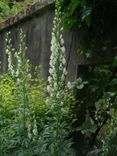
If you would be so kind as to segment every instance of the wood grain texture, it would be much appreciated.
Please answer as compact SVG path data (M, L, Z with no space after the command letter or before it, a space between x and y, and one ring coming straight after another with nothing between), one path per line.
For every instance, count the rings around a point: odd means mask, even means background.
M41 2L34 5L29 8L34 8L34 10L32 9L27 13L23 14L22 18L19 18L19 15L16 15L17 19L16 21L8 23L5 25L3 27L1 23L0 26L0 59L2 63L2 72L5 72L7 67L7 57L5 53L5 37L7 32L10 31L13 45L17 52L18 49L19 41L19 32L21 27L26 35L26 44L28 48L26 54L29 59L31 63L31 64L36 65L40 64L42 69L41 74L44 79L47 79L48 75L49 64L50 56L50 51L51 33L53 25L54 11L54 0L41 0ZM80 43L83 39L83 32L76 32L72 31L64 34L66 51L66 56L67 62L66 66L68 71L68 74L66 80L69 81L73 81L78 77L77 73L78 65L95 64L108 63L112 61L113 57L109 52L108 55L103 55L103 57L98 57L91 59L93 60L88 60L84 57L80 56L78 56L76 52L80 44Z

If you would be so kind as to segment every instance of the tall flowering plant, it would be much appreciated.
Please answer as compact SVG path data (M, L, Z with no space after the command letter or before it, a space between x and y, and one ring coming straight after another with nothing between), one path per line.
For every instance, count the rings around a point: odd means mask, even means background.
M46 102L49 108L49 112L51 112L52 116L49 121L48 126L47 125L45 130L46 136L46 143L47 141L49 145L47 147L48 152L46 153L43 154L46 155L49 153L50 156L70 156L74 155L73 151L71 149L71 140L66 138L68 138L68 129L69 127L65 119L66 116L68 115L64 108L64 100L65 92L64 94L65 84L65 78L67 73L65 65L66 64L65 55L65 51L63 35L62 19L61 18L62 14L60 10L61 10L59 3L59 0L56 0L56 4L55 17L53 23L54 24L52 32L51 49L50 66L49 71L48 84L47 88L48 92L48 96Z
M52 32L51 48L51 52L50 63L50 67L49 72L50 76L48 78L48 84L47 88L49 95L48 99L47 97L47 102L52 110L54 107L61 107L62 109L64 95L65 79L65 77L67 73L65 66L66 62L65 57L65 51L63 35L62 36L63 30L61 16L60 7L58 1L56 1L56 6L55 15L54 22L53 20L54 26ZM55 101L52 103L53 99ZM57 105L58 103L58 106Z
M33 76L31 75L32 67L29 62L25 55L27 50L25 42L25 35L22 30L21 30L19 34L20 43L19 41L18 51L16 52L12 45L12 41L10 37L10 31L7 35L6 44L6 49L8 60L8 68L4 74L0 74L0 151L1 155L7 155L5 156L14 155L21 155L25 156L29 155L31 156L35 155L39 155L40 150L39 152L38 148L40 144L38 142L39 135L42 130L44 125L46 121L46 113L48 108L47 107L45 103L45 99L46 97L45 93L46 91L46 87L45 89L46 84L43 80L40 75L40 69L38 66L34 68L33 72Z

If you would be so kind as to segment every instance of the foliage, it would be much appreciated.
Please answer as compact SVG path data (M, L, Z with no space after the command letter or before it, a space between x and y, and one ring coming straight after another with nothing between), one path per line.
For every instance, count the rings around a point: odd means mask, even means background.
M53 32L52 31L51 51L52 51L50 59L50 66L49 71L50 75L48 78L48 83L49 83L47 87L48 93L49 94L47 98L46 102L49 108L49 112L47 112L52 114L52 115L42 134L42 139L44 143L43 143L45 150L39 155L50 156L48 155L55 156L70 156L75 155L75 154L71 148L72 143L70 138L69 140L68 136L69 138L69 127L70 129L69 123L70 125L69 119L67 107L64 105L66 104L65 99L66 99L65 92L65 82L66 70L65 66L66 62L65 57L65 53L64 42L62 32L63 34L63 28L61 24L61 19L60 17L61 15L59 3L59 0L57 0L56 3L56 7L55 14Z
M69 28L73 28L73 26L84 29L86 32L86 37L91 38L92 34L97 38L91 41L92 45L87 47L89 41L80 45L80 53L85 53L89 57L100 34L103 28L105 28L106 19L103 15L103 8L107 13L109 5L112 7L110 10L117 5L114 0L99 1L95 0L92 2L87 0L57 1L56 2L56 7L54 23L54 27L52 33L51 50L52 52L50 60L50 65L47 90L45 88L46 85L38 74L40 69L35 69L34 77L30 74L31 68L30 64L25 57L26 46L24 41L25 37L22 32L20 38L21 42L19 46L19 52L15 54L15 50L11 47L11 40L7 40L8 70L6 74L0 75L0 153L4 156L15 155L31 156L35 155L46 156L71 156L76 154L72 149L73 145L81 156L85 156L88 154L103 156L116 156L117 150L116 144L117 116L117 73L117 58L115 57L114 62L110 65L88 66L88 74L86 79L79 78L74 82L65 85L66 70L65 66L66 64L64 42L62 34L63 34L63 30L62 23L65 16L65 27ZM100 45L105 52L107 49L106 45L111 44L107 41ZM73 142L71 135L78 140ZM64 12L64 16L61 12L61 7ZM74 100L73 94L76 96ZM91 33L90 30L94 30ZM46 104L44 103L46 98ZM79 146L76 146L77 142Z
M60 0L61 8L62 6L62 11L64 12L65 16L65 23L68 29L69 28L75 27L75 26L80 28L81 27L85 28L88 27L95 26L96 22L98 24L103 24L99 26L101 27L104 23L100 23L105 20L107 19L105 19L105 15L103 15L103 13L109 11L110 17L111 15L111 9L115 8L117 6L117 2L114 0L111 1L109 0L104 1L100 0L95 0L91 1L87 0L74 0L66 1ZM110 4L110 8L109 6Z
M111 155L116 156L117 152L117 132L115 131L113 131L112 134L110 134L106 141L107 141L107 142L104 148L104 156L110 156Z
M76 104L73 110L77 118L74 123L76 129L73 130L75 131L74 135L77 139L81 139L80 142L76 141L75 145L77 149L80 154L78 155L84 156L88 154L106 156L117 155L116 148L116 142L117 110L116 104L117 98L117 92L116 88L117 82L117 74L116 76L117 68L117 58L115 57L113 62L109 65L101 65L97 66L95 65L87 67L88 72L87 75L87 79L83 80L79 80L71 84L67 84L72 88L75 87ZM78 30L83 30L83 41L81 41L80 46L77 52L84 55L85 54L87 58L94 56L105 56L106 53L111 52L116 52L116 46L113 41L116 38L114 32L117 23L116 19L112 18L116 13L117 2L115 0L109 1L111 0L95 0L91 1L87 0L77 0L65 1L61 0L60 2L62 13L61 17L63 20L65 30L69 30L73 29ZM77 88L77 84L81 83L81 88ZM110 24L112 27L113 32L110 32ZM89 82L84 86L83 82Z
M117 4L116 0L91 0L93 1L87 0L69 0L63 1L65 0L60 0L63 14L62 16L65 30L69 30L73 29L82 31L83 33L83 41L81 41L80 46L79 48L78 46L78 53L87 55L85 56L89 58L90 58L94 55L95 57L95 52L97 55L101 55L109 50L113 52L114 51L113 49L115 45L115 43L113 46L112 40L114 39L112 39L114 35L114 31L116 31L117 21L114 17L115 17L115 14L117 14L116 10ZM111 32L110 29L110 25L112 30L113 29L113 32ZM109 49L111 44L111 49ZM108 32L109 34L106 33Z
M75 108L76 110L77 108L76 115L78 115L83 108L85 113L86 114L82 115L82 119L78 118L78 119L75 131L82 136L83 136L84 140L82 148L80 143L78 149L81 149L81 155L85 155L90 152L94 155L107 156L116 155L116 139L117 119L117 109L116 105L117 99L117 91L116 87L117 83L117 76L116 71L117 69L116 64L117 66L117 61L116 56L114 62L110 65L89 66L88 69L88 74L87 80L88 82L80 92L80 89L77 90L77 104ZM80 142L83 141L83 140L80 140Z
M20 0L22 1L11 0L11 3L10 0L1 0L0 3L0 22L1 22L7 19L11 16L15 15L19 12L25 9L31 5L32 4L36 2L38 2L38 0Z
M71 130L70 127L70 122L72 121L72 117L70 108L74 105L74 98L72 93L65 86L65 78L66 74L65 63L65 54L64 41L62 36L63 28L61 27L60 10L58 0L56 3L56 15L54 21L54 26L52 36L52 52L50 64L50 75L48 79L49 84L47 88L48 90L48 96L47 98L46 83L42 79L39 73L41 68L37 67L31 76L31 69L32 67L29 62L25 55L27 49L25 43L25 36L21 29L20 36L20 40L19 49L17 53L12 46L12 42L9 37L10 33L7 34L6 43L6 52L8 55L8 69L6 73L0 75L0 139L0 152L2 156L10 156L8 155L17 156L43 156L41 155L48 156L71 156L76 154L71 148L72 144L71 138L69 134ZM56 49L56 54L55 51L55 47Z
M31 66L25 56L26 47L24 41L25 37L23 33L22 31L20 34L20 40L19 51L13 54L14 50L11 45L11 39L6 38L7 45L7 49L6 49L8 56L8 69L7 73L0 76L0 113L1 111L0 118L0 151L1 155L5 156L10 155L21 155L25 156L30 155L30 156L34 155L38 155L38 142L39 138L38 133L42 131L42 128L47 119L45 114L47 113L48 108L46 104L45 105L46 92L46 88L45 90L46 84L41 78L39 74L38 74L40 70L37 70L35 74L37 74L36 77L32 77L30 73L31 71Z

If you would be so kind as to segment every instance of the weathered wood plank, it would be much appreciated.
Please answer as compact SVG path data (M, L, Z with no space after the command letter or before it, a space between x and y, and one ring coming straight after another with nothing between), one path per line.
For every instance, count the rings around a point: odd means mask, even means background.
M41 1L29 7L28 10L21 12L15 16L12 17L6 21L2 23L0 23L0 59L2 63L2 72L6 72L5 71L7 67L7 57L5 53L5 38L6 34L10 29L11 33L11 36L14 48L18 51L19 39L19 32L21 27L26 35L26 44L28 48L27 52L26 53L27 56L30 60L31 64L36 65L40 64L42 67L42 77L47 80L49 66L50 52L51 33L53 25L54 11L54 0L41 0ZM107 54L102 56L97 55L99 56L91 59L93 60L88 60L84 57L80 56L78 56L76 52L80 44L81 40L83 40L83 32L69 32L64 34L65 40L66 54L68 75L67 76L67 81L71 81L75 80L78 75L77 74L78 65L94 64L111 63L113 59L113 55L109 52L105 53Z

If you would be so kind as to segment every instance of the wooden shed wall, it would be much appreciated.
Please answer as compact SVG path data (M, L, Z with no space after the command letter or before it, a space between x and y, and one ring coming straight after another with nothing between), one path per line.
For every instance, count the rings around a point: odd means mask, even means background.
M12 35L11 36L14 48L18 49L19 41L19 32L21 27L26 35L26 44L28 48L27 52L27 56L30 60L31 64L36 65L40 64L42 69L41 73L43 78L47 80L48 74L50 55L50 51L51 33L53 25L54 11L54 0L39 0L41 1L29 7L25 10L10 18L4 22L0 24L0 60L2 64L2 72L5 72L7 67L7 57L5 51L5 42L6 34L9 30L10 31ZM108 53L102 57L99 56L94 59L93 58L91 62L85 60L84 57L78 57L76 52L79 46L81 41L83 38L83 32L76 32L72 31L64 34L65 41L66 55L67 65L66 63L68 73L67 78L67 80L73 81L77 78L78 65L84 65L92 63L92 64L103 63L106 61L108 62L111 60L112 56Z

